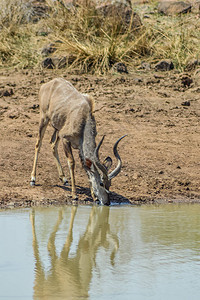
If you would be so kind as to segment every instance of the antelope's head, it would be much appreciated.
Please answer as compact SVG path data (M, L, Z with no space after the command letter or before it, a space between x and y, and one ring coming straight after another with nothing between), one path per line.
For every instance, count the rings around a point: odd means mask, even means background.
M95 149L94 153L94 157L93 161L86 159L86 164L90 181L91 185L91 193L94 201L99 202L103 205L108 205L110 204L109 195L109 187L110 189L112 179L115 177L120 173L122 164L117 148L119 143L126 135L124 135L116 141L113 148L113 152L117 160L117 165L115 169L113 171L109 172L112 165L112 160L109 156L105 159L103 163L100 162L99 155L99 150L103 142L104 138L104 135L98 145Z

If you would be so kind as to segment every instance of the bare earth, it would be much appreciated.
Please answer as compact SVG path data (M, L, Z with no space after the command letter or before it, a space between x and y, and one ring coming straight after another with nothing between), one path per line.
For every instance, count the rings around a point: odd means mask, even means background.
M119 150L123 163L122 171L113 181L111 188L111 199L117 203L126 202L136 203L185 202L200 202L200 72L193 72L189 77L171 72L160 73L136 71L127 75L114 74L106 77L87 75L70 75L56 71L29 71L17 72L12 70L0 72L0 177L0 208L40 205L57 205L71 203L70 194L70 187L64 187L59 180L56 167L49 142L53 130L49 126L45 135L39 158L36 187L30 187L30 176L33 162L35 142L37 137L39 116L38 91L41 84L55 77L61 76L70 81L79 91L91 94L96 100L97 143L104 134L107 134L100 152L102 160L108 155L112 156L112 148L114 143L121 135L129 135L120 142ZM78 189L79 203L91 203L88 178L80 163L78 153L74 151L76 162L76 182ZM60 143L59 153L65 172L69 176L66 160Z

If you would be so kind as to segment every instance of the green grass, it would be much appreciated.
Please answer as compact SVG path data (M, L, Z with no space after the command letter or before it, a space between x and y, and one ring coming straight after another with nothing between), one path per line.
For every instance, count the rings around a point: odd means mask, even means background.
M27 1L23 0L19 1L15 0L0 0L1 7L0 18L0 68L37 68L41 66L42 57L41 50L44 46L56 41L57 52L52 55L67 57L67 68L72 70L75 68L82 72L103 73L109 72L115 62L122 62L129 66L129 68L134 68L140 65L141 61L146 61L153 64L162 59L171 59L177 70L184 71L187 63L193 59L198 59L200 52L200 30L200 20L193 14L171 17L161 16L156 13L150 15L149 19L143 19L143 11L148 15L148 10L155 10L157 4L153 3L148 5L148 9L143 5L135 6L135 9L141 17L143 25L140 29L136 30L124 26L119 18L114 16L109 18L105 18L103 22L101 17L94 7L80 7L75 10L71 10L67 9L58 3L53 5L49 3L48 16L36 23L28 23L26 16L30 14L30 7L26 6Z

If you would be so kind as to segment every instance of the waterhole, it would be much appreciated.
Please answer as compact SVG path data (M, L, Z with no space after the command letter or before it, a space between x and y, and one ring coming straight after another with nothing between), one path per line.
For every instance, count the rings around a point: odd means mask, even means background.
M156 300L199 299L200 291L200 205L180 205L168 204L170 205L96 207L82 206L55 207L0 211L0 299L115 299Z

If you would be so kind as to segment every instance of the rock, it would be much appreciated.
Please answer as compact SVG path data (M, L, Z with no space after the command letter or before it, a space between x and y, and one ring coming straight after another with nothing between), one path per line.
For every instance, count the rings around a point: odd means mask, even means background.
M146 62L142 62L140 67L138 68L141 69L148 71L151 70L151 64Z
M128 73L128 71L126 65L124 63L118 62L119 63L115 63L112 68L114 72L115 71L116 71L120 73Z
M158 71L168 71L174 69L174 66L172 61L168 60L163 60L159 62L155 65L155 70Z
M37 23L40 19L48 16L48 14L49 8L47 4L46 6L46 1L44 0L37 1L35 0L31 0L23 3L24 7L24 13L25 11L24 18L28 23Z
M54 43L52 43L46 46L41 50L41 54L44 56L48 56L48 55L53 53L58 49L56 48Z
M193 82L192 78L187 75L185 75L181 77L181 83L182 83L184 87L189 87Z
M0 91L0 97L5 97L12 96L14 93L12 88L7 88L9 89L4 89Z
M49 57L45 58L42 62L42 66L43 68L52 69L56 69L54 68L60 69L66 67L66 63L67 61L66 57L62 56L64 57Z
M141 78L134 78L133 80L135 84L139 84L143 82L143 79Z
M188 106L186 107L190 106L190 101L185 101L180 104L183 106Z
M35 110L39 108L39 104L34 104L28 108Z
M131 24L131 28L132 30L136 30L138 29L142 26L142 22L138 14L134 12L132 8L131 1L129 0L112 0L102 1L98 0L96 8L97 12L101 17L102 15L102 22L108 20L106 19L111 18L120 22L123 28L122 29L122 34Z
M162 14L169 15L183 14L186 13L191 12L191 7L192 7L190 3L188 3L181 1L163 1L158 4L158 12Z
M48 57L46 58L42 61L42 67L47 69L51 69L55 68L54 64L53 63L52 58Z

